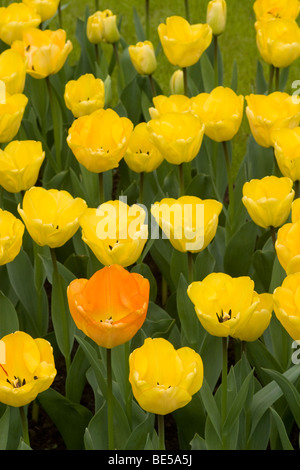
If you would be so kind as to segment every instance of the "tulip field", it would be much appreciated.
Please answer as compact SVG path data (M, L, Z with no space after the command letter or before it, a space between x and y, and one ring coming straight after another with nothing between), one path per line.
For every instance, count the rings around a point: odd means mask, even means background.
M298 450L300 441L300 79L300 0L252 0L235 12L225 0L168 2L160 11L156 0L119 2L111 1L68 2L57 0L2 0L0 11L0 450L99 450L109 464L126 464L126 455L138 455L136 465L141 467L143 458L168 459L160 463L189 465L200 450ZM245 42L245 23L250 32Z

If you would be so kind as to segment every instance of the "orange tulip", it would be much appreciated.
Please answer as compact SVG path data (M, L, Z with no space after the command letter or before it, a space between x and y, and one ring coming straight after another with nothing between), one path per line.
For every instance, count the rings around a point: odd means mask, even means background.
M89 280L85 279L77 279L71 282L67 290L70 312L77 327L100 346L111 349L130 340L142 326L145 320L148 307L150 286L149 281L142 276L136 273L131 273L119 265L112 265L103 268L95 273Z

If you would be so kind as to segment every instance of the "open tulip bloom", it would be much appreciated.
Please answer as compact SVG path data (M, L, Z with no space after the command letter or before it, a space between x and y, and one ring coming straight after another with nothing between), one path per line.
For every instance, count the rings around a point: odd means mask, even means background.
M139 274L135 273L130 273L125 269L118 265L111 265L98 271L89 279L77 279L71 282L67 290L69 306L71 314L78 328L94 341L100 346L110 349L121 344L128 342L137 332L142 326L146 318L149 300L149 295L150 285L148 280Z

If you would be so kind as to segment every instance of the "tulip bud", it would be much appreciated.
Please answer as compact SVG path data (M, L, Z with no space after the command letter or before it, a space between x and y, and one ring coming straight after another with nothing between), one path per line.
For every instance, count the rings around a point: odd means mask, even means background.
M146 41L142 42L138 42L135 46L129 46L129 54L133 65L137 72L141 75L151 75L156 69L157 65L156 58L153 46L150 41Z
M120 38L120 33L119 33L116 21L116 16L110 10L106 10L102 12L98 11L89 17L87 23L87 36L89 41L94 44L97 44L101 42L113 43L117 42Z
M209 24L212 29L214 35L217 36L223 33L225 29L226 25L227 9L226 0L212 0L208 3L207 12L207 24Z
M184 82L183 71L178 69L178 70L175 71L171 77L170 82L170 87L171 95L185 94L184 93Z

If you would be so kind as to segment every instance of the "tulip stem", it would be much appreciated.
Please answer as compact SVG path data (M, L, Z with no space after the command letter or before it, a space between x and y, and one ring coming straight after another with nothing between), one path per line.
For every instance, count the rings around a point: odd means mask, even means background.
M190 21L190 15L189 4L189 0L185 0L185 6L186 18L189 23Z
M222 355L223 359L222 370L222 425L224 426L227 414L227 378L228 360L227 341L227 337L223 337L222 340ZM222 438L223 443L223 447L226 448L226 436L223 435Z
M159 444L159 449L157 450L165 450L165 431L164 420L164 416L162 415L157 415L158 432Z
M150 2L149 0L145 0L145 8L146 26L146 39L149 40L150 36Z
M58 7L58 11L59 25L60 29L63 29L62 16L61 3L60 1Z
M178 165L179 173L180 192L180 196L183 196L184 194L185 189L184 188L184 172L183 163L182 163Z
M213 38L214 40L214 64L215 82L215 87L217 87L219 83L218 68L218 36L216 35L215 34Z
M30 445L30 441L29 437L28 424L27 416L26 415L24 406L20 406L22 407L19 407L21 419L23 436L24 441L29 447Z
M188 85L187 68L185 67L182 68L183 73L184 87L184 92L185 96L189 97L188 96Z
M57 134L57 126L55 125L57 110L56 112L56 107L54 103L54 99L53 92L49 76L48 75L45 79L46 81L49 97L51 111L53 128L54 138L55 151L56 155L56 161L58 170L59 172L62 168L61 161L61 156L59 146L59 138Z
M271 231L273 246L275 250L276 236L276 231L274 226L271 226Z
M140 204L143 204L144 185L144 172L140 172L140 179L139 196L139 200Z
M157 95L156 90L155 84L153 78L151 73L149 76L148 74L150 83L152 94L152 96L155 97Z
M232 218L233 218L234 210L234 197L233 184L232 177L231 166L228 149L227 142L223 141L222 143L225 157L227 174L228 185L229 201L229 205L231 217L231 222L233 221Z
M127 416L130 427L131 429L132 425L132 397L131 388L129 380L127 380L126 385L127 390L126 391L126 408ZM127 341L124 346L125 348L125 371L126 377L130 378L129 377L129 365L130 347L130 343L131 342Z
M111 353L111 349L107 348L106 350L107 366L107 398L108 420L108 442L109 450L113 450L114 448L114 434L113 411L113 402L112 379L112 370Z
M100 201L100 205L104 203L105 201L104 184L104 177L103 172L100 172L99 175L99 183Z
M96 11L99 11L99 0L95 0L95 7Z
M275 91L279 91L280 75L280 68L276 67L275 68Z
M272 91L273 84L274 74L275 69L273 65L271 63L270 68L269 79L268 90L269 95Z

